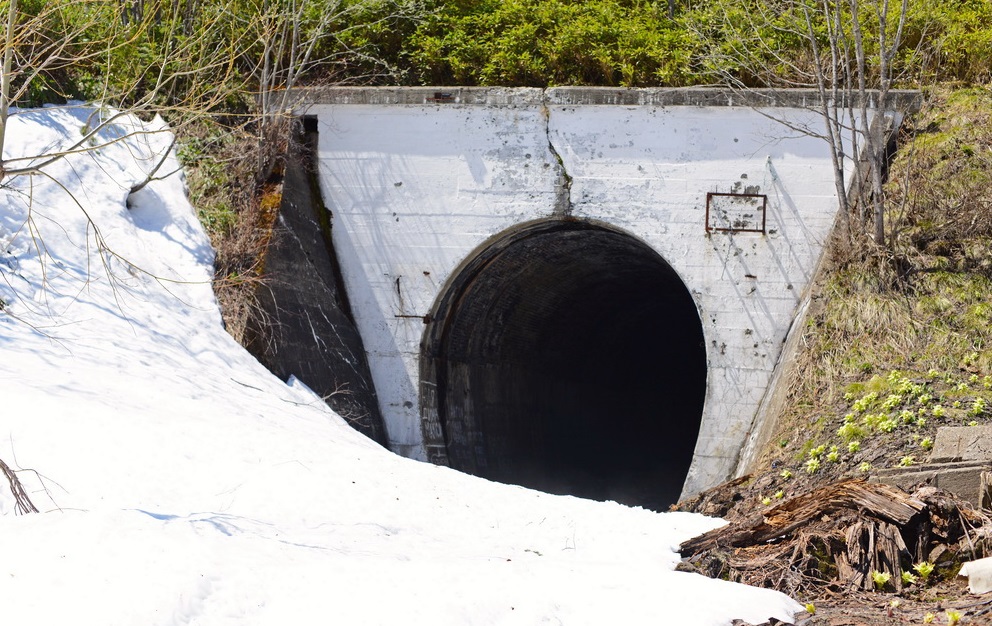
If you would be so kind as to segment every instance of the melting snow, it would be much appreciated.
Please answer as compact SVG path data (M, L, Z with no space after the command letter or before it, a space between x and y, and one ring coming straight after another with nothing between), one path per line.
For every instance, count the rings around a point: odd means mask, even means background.
M0 596L5 623L28 625L429 624L726 624L733 620L787 619L802 607L782 594L673 571L678 542L724 523L704 516L650 511L545 494L495 483L398 457L359 435L298 381L289 385L272 376L226 334L209 284L213 254L188 202L174 154L158 171L169 176L130 193L155 167L172 141L164 124L123 117L99 136L122 140L56 161L35 175L5 180L0 188L0 299L1 458L15 469L41 513L18 516L6 481L0 481ZM66 107L18 111L10 120L4 159L50 153L80 138L100 110Z

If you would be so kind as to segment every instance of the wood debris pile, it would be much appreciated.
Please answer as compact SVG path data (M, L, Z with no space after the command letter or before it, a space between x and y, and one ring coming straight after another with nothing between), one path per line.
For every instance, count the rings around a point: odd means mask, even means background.
M922 487L911 495L895 487L855 479L834 483L780 503L751 518L744 519L686 541L679 547L684 560L679 569L753 585L777 589L790 595L813 594L826 588L833 590L879 590L899 592L904 588L903 571L915 576L912 565L927 561L935 564L934 578L955 576L962 562L992 554L992 518L951 494L931 487ZM699 509L713 508L712 499L702 498L696 502Z

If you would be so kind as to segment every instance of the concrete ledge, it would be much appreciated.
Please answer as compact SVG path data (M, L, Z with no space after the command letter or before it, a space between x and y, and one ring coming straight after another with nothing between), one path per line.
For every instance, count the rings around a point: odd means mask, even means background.
M775 107L800 108L818 108L823 101L817 89L763 89L741 90L719 87L666 88L564 87L550 89L494 87L324 87L292 90L289 99L292 108L297 109L316 104L409 105L476 105L510 107L519 106L559 105L665 106L736 107L764 108ZM920 91L890 90L889 99L892 109L907 112L917 112L923 103ZM844 106L860 106L860 100L849 94ZM868 107L873 109L879 93L870 91Z
M741 90L719 87L657 88L624 89L589 87L558 87L547 90L548 103L562 105L676 106L732 107L737 106L757 108L781 107L794 108L812 108L821 106L822 99L817 89L755 89ZM922 103L922 95L919 91L891 90L888 95L893 109L910 112L918 111ZM868 107L873 108L878 95L876 91L870 91ZM851 96L850 104L857 107L860 100Z
M989 506L989 475L992 470L992 461L984 460L952 463L937 463L905 468L900 467L880 470L870 478L870 482L877 482L896 486L909 491L917 484L924 483L950 492L968 501L977 508Z
M884 469L872 476L871 481L884 483L908 489L921 482L949 491L969 501L977 508L989 508L992 504L990 493L992 486L992 426L965 426L961 427L940 427L936 435L930 463L916 467Z
M526 106L538 106L544 103L544 90L536 88L473 87L322 87L291 90L289 100L294 109L314 104L353 105L477 105L507 107Z

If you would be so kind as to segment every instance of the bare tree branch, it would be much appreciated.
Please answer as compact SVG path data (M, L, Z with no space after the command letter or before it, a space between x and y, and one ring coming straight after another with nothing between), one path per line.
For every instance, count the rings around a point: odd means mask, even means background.
M25 491L15 471L10 468L1 458L0 460L0 472L2 472L8 481L9 487L15 499L15 512L19 514L35 513L39 512Z

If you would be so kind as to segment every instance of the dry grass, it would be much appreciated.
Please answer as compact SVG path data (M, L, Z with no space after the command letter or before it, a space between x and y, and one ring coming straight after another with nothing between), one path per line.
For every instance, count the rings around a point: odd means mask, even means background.
M791 491L853 473L866 462L874 467L894 465L905 457L926 458L920 446L940 425L992 421L992 412L983 411L971 416L951 407L955 401L967 408L980 398L992 405L992 390L984 384L992 373L992 160L992 88L956 90L940 89L930 95L930 105L907 128L888 180L889 230L893 233L891 249L879 250L866 240L837 241L805 327L793 377L789 381L789 396L776 433L762 457L765 464L774 462L802 480L780 481L775 487ZM932 396L923 424L880 433L873 425L857 451L850 454L838 433L856 398L874 388L883 398L892 394L888 378L908 380L927 389L919 394ZM823 461L815 472L805 473L810 451L824 445L838 447L837 461ZM904 410L920 410L906 402L887 409L874 405L869 411L892 418ZM935 417L931 412L938 403L947 414Z
M229 127L212 120L187 130L180 142L180 154L187 173L191 199L216 251L214 287L227 331L243 345L248 344L258 330L265 327L266 321L258 300L258 291L265 285L264 256L281 199L281 183L258 182L258 139L242 127Z

